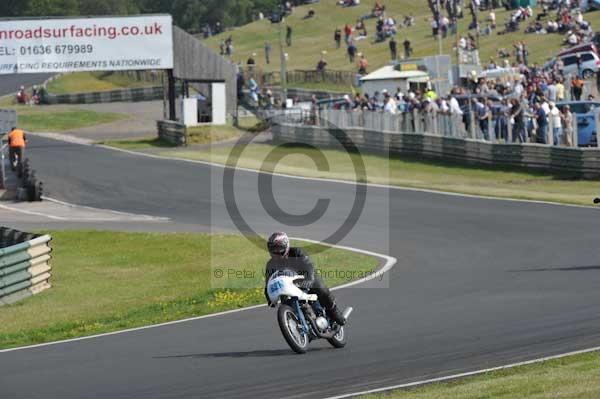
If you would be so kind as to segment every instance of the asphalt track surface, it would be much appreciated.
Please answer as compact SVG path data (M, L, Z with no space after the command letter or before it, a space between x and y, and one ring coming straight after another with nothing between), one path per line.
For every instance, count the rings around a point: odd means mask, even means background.
M274 311L263 308L145 330L49 346L0 353L0 381L3 398L136 398L325 397L475 370L600 345L600 271L598 237L600 214L594 209L465 197L403 190L369 187L364 212L342 244L396 256L398 263L389 274L388 288L347 288L336 292L340 300L355 307L349 328L349 344L344 350L335 350L323 341L314 342L309 353L300 357L291 353L279 332ZM53 197L79 204L168 217L181 226L229 231L234 229L223 204L221 168L176 161L151 159L95 147L89 147L34 137L28 153ZM316 199L325 195L332 200L328 211L314 226L287 228L295 235L321 240L345 218L355 192L352 185L274 177L276 198L285 210L299 214L311 209ZM268 232L282 227L265 215L257 195L257 173L238 172L234 183L240 212L258 232Z
M42 73L38 74L14 74L0 75L0 96L2 96L13 93L16 94L19 89L21 85L27 87L40 84L53 75L54 74L45 74Z

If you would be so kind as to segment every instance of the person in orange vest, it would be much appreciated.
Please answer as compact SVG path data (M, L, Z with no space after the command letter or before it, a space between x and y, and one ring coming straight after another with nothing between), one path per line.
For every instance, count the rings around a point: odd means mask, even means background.
M12 170L16 170L18 163L21 163L23 158L24 149L27 143L27 139L24 131L15 127L14 126L8 136L9 153L9 157Z

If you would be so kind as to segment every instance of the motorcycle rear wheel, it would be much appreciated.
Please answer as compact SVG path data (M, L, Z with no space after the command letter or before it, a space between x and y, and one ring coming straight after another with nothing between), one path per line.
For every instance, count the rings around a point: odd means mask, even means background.
M298 319L296 313L292 307L284 304L281 304L278 309L278 322L283 336L290 347L293 351L299 354L306 353L310 340L308 334L301 331L301 323Z
M341 326L340 329L337 334L327 340L333 347L338 348L342 348L346 346L347 342L347 335L344 326Z

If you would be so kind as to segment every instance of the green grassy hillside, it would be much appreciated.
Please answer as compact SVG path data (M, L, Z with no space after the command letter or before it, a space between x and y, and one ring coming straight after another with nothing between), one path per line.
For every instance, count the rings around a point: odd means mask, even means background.
M329 69L346 70L356 70L356 65L348 62L343 42L341 49L336 49L332 34L337 26L341 29L347 23L356 24L357 18L370 12L376 0L362 0L359 6L347 8L336 6L336 0L322 0L319 4L297 7L294 12L286 21L293 29L293 46L284 50L289 54L288 69L314 69L320 57L322 51L327 51L326 58ZM231 35L233 39L234 50L232 61L244 63L250 54L256 53L256 63L266 71L279 71L279 25L264 19L210 38L206 42L210 47L218 51L220 42ZM415 57L435 54L438 48L437 41L432 37L429 19L431 15L425 0L382 0L388 14L395 18L397 22L401 22L404 15L411 13L416 17L416 25L409 28L402 28L397 37L399 52L401 52L401 44L407 36L412 43ZM482 61L486 62L502 47L511 50L513 42L524 40L529 48L530 62L542 62L557 52L561 46L562 36L557 34L539 35L522 33L526 25L521 23L521 32L504 35L493 34L480 39L480 53ZM368 59L372 70L389 62L389 49L388 42L373 44L376 19L366 20L369 37L365 40L356 42L359 51L364 53ZM584 18L592 23L592 27L600 30L600 12L584 13ZM273 48L271 64L266 65L264 55L264 41L269 41ZM449 37L443 41L443 52L450 55L456 39ZM503 9L496 10L498 27L502 27L509 14ZM470 19L469 12L465 10L465 17L459 21L459 33L465 32ZM310 19L303 19L310 8L314 9L316 16ZM480 20L488 16L483 11L480 15Z

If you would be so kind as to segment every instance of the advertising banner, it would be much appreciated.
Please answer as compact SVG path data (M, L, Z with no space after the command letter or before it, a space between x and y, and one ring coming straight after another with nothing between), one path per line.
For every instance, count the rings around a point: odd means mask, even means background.
M147 16L79 18L75 19L23 20L0 21L0 74L21 73L51 73L58 72L131 70L154 69L171 69L173 65L172 19L170 15L149 15Z

